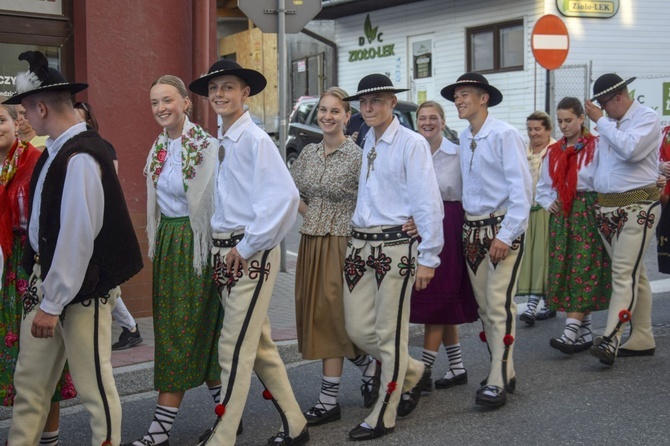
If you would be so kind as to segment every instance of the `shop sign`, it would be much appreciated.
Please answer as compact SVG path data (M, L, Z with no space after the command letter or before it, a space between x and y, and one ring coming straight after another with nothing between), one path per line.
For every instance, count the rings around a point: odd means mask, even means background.
M364 24L364 36L359 37L359 47L365 47L349 51L349 62L353 62L395 56L394 49L394 44L383 44L382 33L378 31L378 27L372 27L369 14L367 14Z
M618 11L619 7L619 0L556 0L557 7L561 14L568 17L612 18Z

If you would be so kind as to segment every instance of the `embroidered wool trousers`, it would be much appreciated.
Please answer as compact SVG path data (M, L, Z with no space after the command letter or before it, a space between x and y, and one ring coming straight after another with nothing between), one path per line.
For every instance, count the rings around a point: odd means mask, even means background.
M513 360L517 307L514 299L523 256L524 240L523 235L513 242L505 259L497 263L493 263L490 258L490 247L500 228L500 222L489 224L492 216L472 216L466 214L466 220L463 227L463 242L467 265L485 335L481 339L486 342L491 356L490 368L487 384L503 388L515 375Z
M219 289L224 315L218 349L222 386L220 399L225 411L213 427L213 432L205 445L235 445L236 433L248 395L252 372L256 374L267 390L263 396L271 399L282 419L282 430L292 437L298 436L306 425L306 420L294 396L285 366L271 337L271 327L267 314L279 266L279 247L256 253L247 260L248 274L229 275L225 268L225 257L232 247L216 247L212 248L215 281ZM227 234L214 234L215 238L221 240L231 239Z
M395 426L397 408L402 392L408 391L416 385L422 376L424 364L408 355L409 309L410 299L415 277L417 251L416 242L408 237L389 242L371 242L353 238L349 241L344 269L344 306L346 331L354 344L380 361L382 366L380 394L375 406L365 422L374 428L382 425L387 428ZM354 230L363 233L381 232L381 228L355 228Z
M121 406L113 375L111 360L111 313L121 289L117 287L102 298L89 300L67 306L56 326L53 338L35 338L31 333L31 327L42 298L40 271L40 265L36 264L30 279L28 290L24 299L24 317L21 324L20 349L14 380L16 391L12 420L7 443L13 446L38 444L49 412L51 400L67 358L74 385L81 401L90 414L90 425L92 432L91 445L98 446L104 444L119 445L121 440Z
M611 259L612 273L612 293L604 336L609 337L617 336L621 342L622 326L619 313L627 309L631 314L630 338L620 347L632 350L643 350L656 348L651 326L652 296L651 288L644 263L644 256L651 240L655 235L655 230L660 212L659 201L654 202L640 202L621 207L600 207L597 212L599 231L605 247Z

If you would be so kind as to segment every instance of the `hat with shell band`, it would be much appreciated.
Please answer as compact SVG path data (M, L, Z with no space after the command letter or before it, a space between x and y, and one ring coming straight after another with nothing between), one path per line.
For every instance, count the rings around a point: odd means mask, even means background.
M209 81L217 77L227 75L233 75L245 81L250 88L249 96L253 96L263 91L267 84L267 80L260 72L250 69L246 69L242 67L237 63L231 60L222 59L215 62L210 68L208 72L189 84L189 89L196 94L207 97L209 95L208 90Z
M16 77L15 86L17 93L6 101L5 104L20 104L22 99L31 95L49 91L67 90L73 95L88 88L88 84L84 83L69 83L61 73L57 70L48 66L49 64L48 60L40 51L27 51L20 54L18 59L27 61L29 64L29 71L18 73Z
M636 79L636 76L625 80L615 73L602 74L594 83L593 90L593 97L589 100L594 101L603 96L617 92L625 87Z
M441 95L446 99L454 103L454 96L456 88L463 86L475 86L484 89L489 95L488 106L492 107L501 103L503 99L503 95L498 89L491 85L485 77L479 73L475 72L469 72L460 76L455 83L444 87L441 91Z
M380 74L369 74L362 78L358 85L357 92L353 95L342 99L345 101L352 101L360 99L360 96L382 92L386 92L395 93L408 91L408 89L399 89L394 87L391 80L386 75Z

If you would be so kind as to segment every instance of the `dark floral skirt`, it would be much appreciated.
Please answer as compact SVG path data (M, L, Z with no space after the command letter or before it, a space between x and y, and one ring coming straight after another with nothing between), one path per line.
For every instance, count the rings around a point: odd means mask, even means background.
M600 237L596 220L597 193L593 192L577 192L571 212L566 218L562 212L552 215L549 225L549 256L547 292L547 305L553 310L568 312L588 312L608 309L611 293L611 273L610 260Z

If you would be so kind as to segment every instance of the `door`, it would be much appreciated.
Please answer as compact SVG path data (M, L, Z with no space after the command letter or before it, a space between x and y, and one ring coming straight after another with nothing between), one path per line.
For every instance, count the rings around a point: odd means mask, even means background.
M408 62L409 73L408 77L410 81L411 95L411 101L420 104L430 99L435 99L434 83L433 44L433 33L408 37Z

